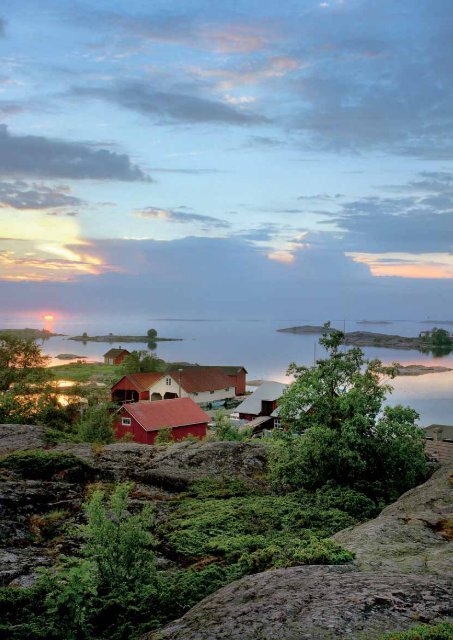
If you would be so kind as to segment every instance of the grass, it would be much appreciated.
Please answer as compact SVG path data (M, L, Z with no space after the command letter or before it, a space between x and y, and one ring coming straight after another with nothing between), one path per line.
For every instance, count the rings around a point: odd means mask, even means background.
M58 380L67 380L77 382L89 382L94 379L101 382L108 382L114 377L120 378L120 367L113 365L106 365L102 363L73 363L69 364L58 365L48 368Z
M417 626L404 632L396 632L384 635L380 640L451 640L453 637L453 624L446 622L433 626L423 625Z

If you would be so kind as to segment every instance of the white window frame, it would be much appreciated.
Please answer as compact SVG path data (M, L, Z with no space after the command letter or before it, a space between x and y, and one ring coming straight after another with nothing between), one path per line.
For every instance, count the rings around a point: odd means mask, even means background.
M123 417L122 418L122 426L131 426L131 418Z
M171 377L166 377L166 384L167 386L171 386L172 382L172 381Z

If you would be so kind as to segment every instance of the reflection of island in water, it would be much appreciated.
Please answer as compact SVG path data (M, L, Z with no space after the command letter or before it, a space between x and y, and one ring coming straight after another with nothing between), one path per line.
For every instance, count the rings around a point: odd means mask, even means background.
M387 348L399 350L417 350L423 353L431 354L435 357L443 357L453 353L453 335L443 329L434 328L430 331L422 331L418 337L410 337L373 332L363 331L348 332L344 334L344 344L361 347L370 347ZM305 325L286 328L276 330L281 333L314 335L315 334L320 335L324 333L330 333L336 330L330 327Z

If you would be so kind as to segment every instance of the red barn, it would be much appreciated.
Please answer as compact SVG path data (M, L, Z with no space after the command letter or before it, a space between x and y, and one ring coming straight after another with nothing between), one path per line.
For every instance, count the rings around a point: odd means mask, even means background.
M113 348L106 352L103 357L104 359L104 364L111 365L120 365L129 354L130 356L130 352L126 349L120 348Z
M189 398L176 398L176 399L124 404L119 410L115 424L115 433L117 438L121 438L127 433L132 433L134 442L153 444L159 432L170 427L174 441L180 440L190 435L201 438L205 437L210 418L200 407Z
M150 399L149 394L149 388L162 378L162 373L157 372L155 373L145 373L129 374L122 377L111 389L111 394L112 402L116 403L145 401Z

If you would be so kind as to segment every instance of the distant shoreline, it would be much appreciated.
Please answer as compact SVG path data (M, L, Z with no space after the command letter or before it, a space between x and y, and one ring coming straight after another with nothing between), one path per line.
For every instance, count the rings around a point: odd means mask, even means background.
M112 343L118 342L125 343L144 342L148 343L176 341L183 341L183 338L168 338L143 336L121 335L107 334L109 335L91 336L77 336L69 337L68 340L83 342Z
M417 350L421 351L430 350L435 350L437 347L422 337L410 337L366 331L356 331L344 334L344 344L349 345L363 347L373 347L388 348L398 350ZM279 329L276 332L284 333L314 335L318 335L335 331L335 329L331 327L305 325Z

